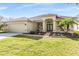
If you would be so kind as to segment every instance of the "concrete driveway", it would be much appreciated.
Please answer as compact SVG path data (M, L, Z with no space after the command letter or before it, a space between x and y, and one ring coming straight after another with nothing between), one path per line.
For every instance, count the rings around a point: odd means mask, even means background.
M0 39L6 38L7 37L14 36L22 33L0 33Z

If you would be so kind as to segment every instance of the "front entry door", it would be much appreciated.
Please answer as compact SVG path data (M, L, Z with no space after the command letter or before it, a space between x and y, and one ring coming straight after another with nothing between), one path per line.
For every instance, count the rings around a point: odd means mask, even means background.
M53 24L47 24L47 31L53 31Z

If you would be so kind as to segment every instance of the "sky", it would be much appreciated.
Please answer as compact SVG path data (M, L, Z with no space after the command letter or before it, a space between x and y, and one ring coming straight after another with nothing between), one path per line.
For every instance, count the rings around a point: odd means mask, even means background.
M61 3L0 3L0 15L6 17L31 17L44 14L56 14L62 16L74 16L79 15L79 6L78 6L75 4Z

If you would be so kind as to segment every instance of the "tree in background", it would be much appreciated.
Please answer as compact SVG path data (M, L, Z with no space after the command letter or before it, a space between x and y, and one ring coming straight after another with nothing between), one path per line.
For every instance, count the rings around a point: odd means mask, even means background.
M5 22L3 22L4 17L0 16L0 31L4 31L2 30L4 26L5 28L6 24Z

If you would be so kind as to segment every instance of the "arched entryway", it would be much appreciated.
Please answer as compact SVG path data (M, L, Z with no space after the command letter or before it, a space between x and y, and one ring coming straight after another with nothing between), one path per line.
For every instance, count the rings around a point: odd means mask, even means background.
M51 19L46 19L46 23L47 31L53 31L53 20Z

